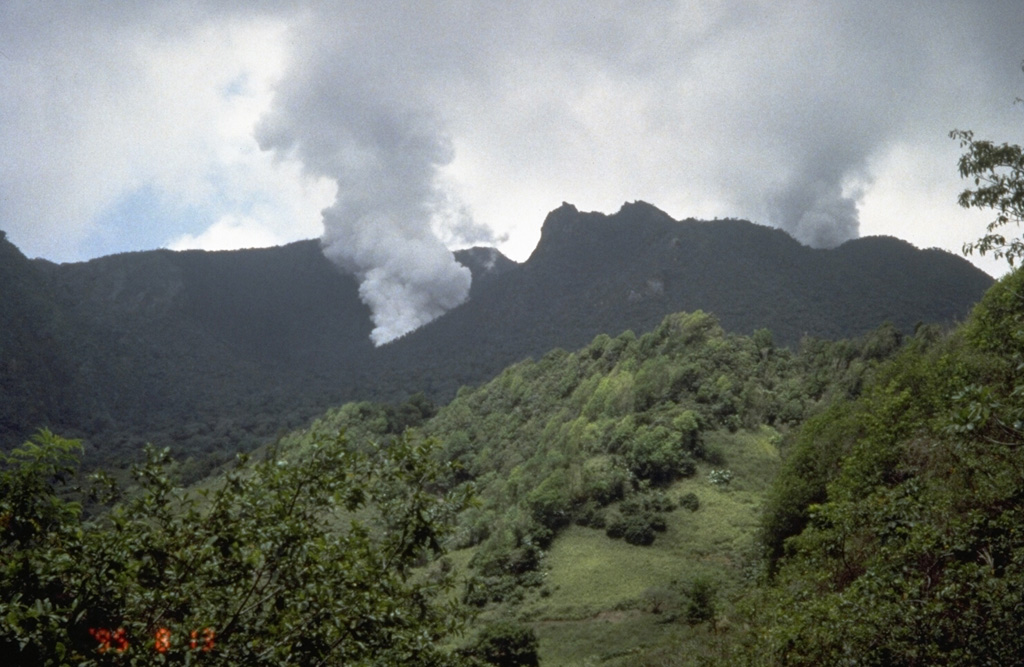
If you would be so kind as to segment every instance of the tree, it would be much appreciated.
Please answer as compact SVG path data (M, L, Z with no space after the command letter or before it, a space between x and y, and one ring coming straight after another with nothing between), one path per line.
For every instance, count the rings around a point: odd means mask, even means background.
M962 250L966 256L977 251L981 256L991 251L996 259L1005 258L1012 268L1018 258L1024 258L1024 239L1018 237L1008 238L1000 229L1011 223L1019 227L1024 218L1024 150L1018 145L1004 143L998 144L985 140L977 140L971 131L953 130L949 137L960 140L960 147L967 149L959 161L959 172L962 178L973 179L975 189L966 189L959 195L958 202L963 208L993 209L997 218L987 225L987 234L974 242L965 243Z
M712 621L716 613L715 607L716 585L709 579L701 577L691 582L687 588L688 603L686 607L685 617L689 624L694 625L704 622Z
M678 477L689 477L695 473L695 465L687 450L680 444L678 435L663 426L656 426L652 428L644 427L638 430L625 453L626 462L630 469L639 479L648 480L655 484L669 483Z
M531 627L514 622L500 621L485 626L473 644L464 651L467 656L477 659L479 663L507 667L523 666L524 667L539 665L538 648L538 638Z
M241 456L237 467L201 493L177 489L167 477L168 452L149 449L147 462L134 470L139 489L104 515L84 521L80 504L65 498L65 485L77 463L80 445L43 431L27 444L0 459L0 660L4 665L185 664L237 665L350 664L445 664L451 660L438 647L442 639L461 627L462 615L446 593L452 585L452 572L443 568L413 577L413 568L430 552L438 552L455 516L468 503L468 492L442 495L433 489L446 472L432 455L435 444L402 438L367 453L353 451L342 436L317 441L286 459L274 453L255 463Z

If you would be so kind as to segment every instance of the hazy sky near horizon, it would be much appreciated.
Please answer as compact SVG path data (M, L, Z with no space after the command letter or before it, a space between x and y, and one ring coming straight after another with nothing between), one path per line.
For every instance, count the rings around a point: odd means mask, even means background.
M450 263L446 249L489 243L522 262L535 246L545 214L567 200L582 210L614 212L626 201L645 200L677 218L737 217L782 228L810 245L830 246L860 235L886 234L953 251L981 234L988 217L957 207L959 146L947 134L957 127L997 141L1022 143L1024 80L1024 9L1017 0L722 1L368 2L181 0L134 2L7 0L0 10L0 227L26 254L63 262L156 247L221 249L270 245L321 236L332 258L362 279L368 303L409 302L430 318L463 298L469 277ZM420 293L394 292L416 282L436 285ZM992 274L1002 272L1000 264L974 260Z

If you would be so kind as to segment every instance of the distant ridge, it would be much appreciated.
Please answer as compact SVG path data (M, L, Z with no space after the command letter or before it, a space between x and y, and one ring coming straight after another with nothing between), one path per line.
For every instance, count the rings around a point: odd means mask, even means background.
M918 323L951 323L964 317L993 279L960 257L938 250L921 250L895 238L873 237L852 240L833 250L816 250L802 245L782 231L740 220L676 221L648 203L625 204L617 214L583 213L567 203L547 216L538 246L527 262L478 290L467 304L388 347L400 366L413 366L434 347L457 346L467 350L501 351L489 369L495 373L511 358L539 355L556 346L571 349L585 345L598 333L616 334L631 328L636 334L655 327L666 313L701 309L715 314L727 331L748 334L759 328L770 328L777 343L796 345L804 335L834 339L860 335L888 321L904 332L912 332Z
M567 203L547 215L537 248L526 262L518 265L491 248L476 248L455 253L474 275L469 301L431 323L381 348L371 347L369 310L358 300L358 285L324 258L315 239L274 248L219 252L163 250L120 254L83 263L60 265L28 260L3 237L0 243L0 444L10 446L41 425L88 438L97 453L112 457L148 440L184 451L201 451L208 443L230 441L244 448L304 422L330 406L357 399L398 400L420 391L439 401L448 400L461 385L481 383L515 361L560 347L573 350L601 333L642 332L655 327L668 312L702 310L716 314L726 330L748 334L759 328L772 329L777 343L796 345L804 335L837 339L862 334L887 321L908 333L919 323L951 323L963 318L993 280L963 259L942 251L917 249L898 239L879 237L852 240L831 251L805 248L782 231L738 220L677 221L650 204L635 201L613 215L581 212Z

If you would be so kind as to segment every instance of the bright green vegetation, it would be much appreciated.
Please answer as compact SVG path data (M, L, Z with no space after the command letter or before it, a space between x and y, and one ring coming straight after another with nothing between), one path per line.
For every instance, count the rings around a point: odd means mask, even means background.
M770 464L773 438L760 431L716 434L734 476L728 485L713 484L703 472L667 487L670 495L693 489L702 500L698 512L672 511L666 532L647 548L617 542L603 546L601 532L573 526L553 541L546 560L548 593L529 597L511 613L535 625L542 653L553 664L633 664L936 665L1019 664L1024 654L1018 619L1024 573L1024 273L1010 274L987 294L967 323L947 336L926 330L866 376L860 395L840 397L783 440L785 459L774 483ZM694 624L694 584L701 581L713 611ZM764 472L761 484L739 485L758 469Z
M3 636L11 664L103 660L89 628L125 629L139 664L156 657L145 650L159 628L168 627L179 659L196 658L183 644L190 631L214 627L221 664L269 664L324 654L349 659L367 650L388 665L384 642L406 652L402 662L433 659L424 646L442 647L444 661L501 660L506 654L527 665L534 655L556 663L632 651L718 621L717 610L729 610L757 550L754 541L761 498L778 464L780 436L837 395L855 394L876 361L899 347L899 335L887 326L856 342L806 341L799 353L774 346L767 330L748 337L726 335L709 314L673 315L651 334L602 336L576 354L557 350L538 361L519 363L479 389L464 389L452 403L439 409L420 395L400 405L350 403L326 415L309 430L285 436L276 447L254 452L255 463L222 473L185 492L170 481L177 466L161 454L136 470L139 489L104 513L87 516L56 486L75 469L74 445L46 433L5 460L5 552ZM623 634L605 633L602 642L580 641L610 618ZM430 565L428 553L455 550L407 580L410 565ZM339 618L366 618L349 644L350 629L336 627ZM330 592L368 586L363 602ZM464 635L451 633L469 612L479 615ZM453 515L471 492L477 501Z
M711 315L699 313L671 315L655 331L642 335L600 336L576 354L557 350L539 360L519 363L479 388L462 390L453 402L436 410L420 397L402 405L349 404L326 415L305 434L290 435L281 446L300 452L309 437L345 432L353 443L388 442L407 426L442 443L441 458L454 465L444 487L456 490L472 485L478 502L461 514L449 546L455 550L449 559L465 582L459 599L478 614L466 642L499 623L518 624L536 633L542 663L577 664L620 657L627 664L645 650L660 650L685 636L710 656L721 654L721 635L710 631L728 625L734 606L755 574L760 551L757 541L763 498L779 466L784 435L837 398L856 395L879 362L899 349L902 338L888 325L856 341L829 342L806 339L798 352L775 347L767 330L748 337L725 334Z
M667 530L649 547L635 547L620 541L609 542L602 532L575 526L555 539L544 565L549 569L545 584L551 594L532 598L516 612L535 626L540 640L541 655L552 664L607 663L618 655L620 661L609 664L634 664L639 654L684 635L690 644L705 643L710 626L724 626L732 614L732 602L743 590L756 548L756 531L765 481L756 478L748 479L747 489L715 486L703 474L672 486L671 494L697 493L702 504L695 513L681 508L669 514ZM743 434L734 458L758 466L760 475L768 478L777 466L777 458L756 450L769 439ZM700 601L694 599L695 588L706 587L708 617L691 608Z
M768 498L762 541L769 584L751 594L756 610L750 620L757 629L756 653L764 663L801 665L843 664L926 665L1020 664L1024 656L1024 640L1019 623L1024 574L1024 275L1017 269L990 289L965 323L949 336L917 340L878 370L857 401L840 400L804 425ZM965 251L992 252L1013 266L1024 250L1019 239L1006 239L1001 228L1024 219L1024 172L1020 147L975 140L970 132L953 132L966 149L959 171L975 185L960 196L961 205L993 210L997 215L982 239L965 247Z
M491 382L475 390L464 390L423 427L424 432L444 442L444 456L462 467L452 484L471 479L481 499L480 506L462 517L459 546L481 545L481 558L514 550L544 549L556 533L572 524L610 529L620 520L655 518L677 504L665 490L675 481L695 476L700 468L730 466L734 439L722 436L768 425L784 429L798 422L830 395L855 391L866 368L865 353L877 345L887 351L898 346L898 334L883 328L858 345L808 343L806 354L775 348L767 331L748 337L726 335L711 316L699 312L669 316L655 331L636 338L630 331L616 338L601 336L574 355L557 349L539 361L514 365ZM825 367L833 372L826 380L818 372Z
M461 626L464 616L446 594L454 576L440 567L412 576L429 553L438 553L456 512L465 507L466 495L438 495L435 485L445 470L430 455L430 444L396 439L386 448L364 453L348 446L343 438L312 441L301 454L273 455L252 464L244 460L208 493L187 493L174 487L166 475L166 452L151 451L147 463L134 469L139 488L99 517L84 518L80 506L60 493L79 461L81 445L44 432L0 460L0 656L4 665L200 664L221 665L409 664L434 665L454 662L437 644ZM97 489L105 494L113 491L101 475Z

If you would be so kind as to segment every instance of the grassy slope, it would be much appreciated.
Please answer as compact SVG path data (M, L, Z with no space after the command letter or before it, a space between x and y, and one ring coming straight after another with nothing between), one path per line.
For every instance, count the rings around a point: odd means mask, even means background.
M710 466L702 465L697 476L675 483L669 492L675 498L692 491L702 500L697 513L680 508L666 515L668 528L650 547L635 546L606 537L603 531L573 525L555 538L545 561L548 583L539 591L532 591L520 605L487 610L482 620L507 613L531 624L539 637L542 665L636 664L637 654L656 647L675 653L671 647L681 643L701 645L700 653L716 651L717 636L705 626L690 628L682 617L686 585L697 578L709 578L717 587L718 628L726 627L734 597L741 592L753 547L762 497L779 464L775 431L766 427L756 432L715 432L708 435L709 444L722 450L735 477L728 486L715 486L708 481Z

